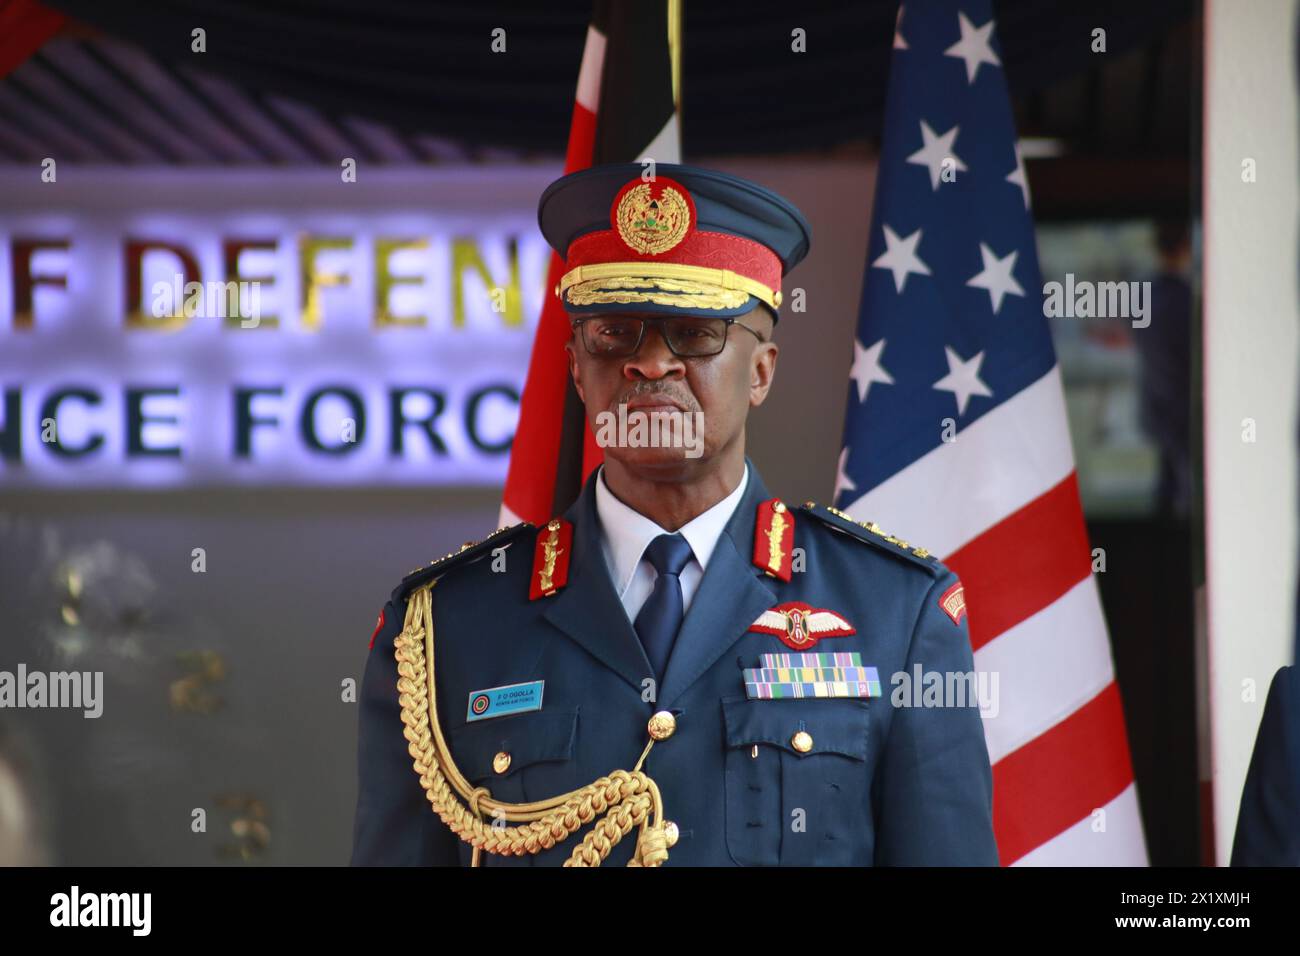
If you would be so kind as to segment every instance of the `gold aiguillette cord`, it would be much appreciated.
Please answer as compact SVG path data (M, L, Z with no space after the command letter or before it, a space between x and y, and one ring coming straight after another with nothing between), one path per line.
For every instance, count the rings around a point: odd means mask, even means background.
M572 851L564 866L599 866L617 843L633 829L638 828L636 848L628 866L660 866L668 857L669 843L658 786L640 769L654 742L651 737L632 771L617 770L579 789L546 800L514 804L494 799L486 787L474 787L457 768L443 735L437 715L431 590L436 581L413 590L408 599L403 629L395 642L401 717L412 763L433 810L457 837L473 847L472 865L479 865L481 852L520 856L549 850L595 820L596 824Z

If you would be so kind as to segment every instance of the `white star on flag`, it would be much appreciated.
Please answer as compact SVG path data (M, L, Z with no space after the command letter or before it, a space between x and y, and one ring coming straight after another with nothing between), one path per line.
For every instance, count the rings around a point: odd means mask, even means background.
M847 460L850 450L846 445L842 450L838 459L836 479L831 501L836 501L841 491L856 491L856 485L848 475L846 471Z
M989 246L981 242L980 249L983 265L982 271L967 281L966 285L986 289L989 293L994 314L998 312L1006 294L1024 296L1024 291L1012 274L1018 253L1017 249L1001 259L997 257Z
M854 359L850 376L856 383L860 402L865 401L871 384L877 382L884 384L894 384L894 379L880 364L885 339L882 338L870 347L865 349L855 338L854 345Z
M968 170L966 165L953 151L954 142L959 132L959 126L955 126L940 137L923 119L920 124L923 143L923 147L906 159L908 163L925 166L929 169L932 190L938 190L941 180L943 163L951 158L954 169L964 172Z
M973 82L981 64L986 63L1000 67L1000 61L991 48L991 37L995 21L991 19L983 26L975 28L965 14L959 12L960 40L946 50L944 55L964 59L969 84Z
M922 236L922 230L918 229L910 235L901 239L888 225L884 225L883 229L887 247L886 251L873 262L873 267L887 269L892 272L898 293L902 293L907 276L912 273L930 276L930 268L916 255L916 248Z
M901 22L903 15L904 5L900 3L896 18L896 23L892 49L905 50L909 48L901 33Z
M1005 177L1006 181L1018 186L1022 190L1026 210L1030 209L1030 198L1024 164L1018 142L1014 147L1016 159L1016 168Z
M985 352L981 351L969 360L962 360L956 351L945 344L945 352L950 372L934 384L933 389L952 391L957 402L959 416L963 414L972 395L991 397L992 393L988 387L978 376Z

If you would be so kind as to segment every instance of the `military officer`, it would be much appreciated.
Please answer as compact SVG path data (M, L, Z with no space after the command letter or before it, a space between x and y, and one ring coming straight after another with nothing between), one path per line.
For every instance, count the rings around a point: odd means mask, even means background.
M782 278L809 250L810 227L791 203L759 185L712 170L660 163L651 176L634 164L601 166L562 177L541 196L538 223L568 267L557 289L574 328L566 349L572 378L594 430L618 414L703 423L694 451L630 440L610 441L575 504L543 525L515 524L409 575L392 593L374 632L362 690L353 864L532 865L997 865L991 810L991 771L976 701L916 707L912 695L892 695L893 675L966 675L974 671L961 583L928 551L830 508L775 497L745 453L745 418L766 399L775 371Z

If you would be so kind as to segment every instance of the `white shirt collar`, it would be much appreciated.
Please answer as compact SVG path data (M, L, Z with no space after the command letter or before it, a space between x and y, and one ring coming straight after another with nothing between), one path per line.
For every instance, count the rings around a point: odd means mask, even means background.
M628 587L648 545L659 535L671 533L618 499L606 486L602 466L596 482L596 507L602 530L602 543L617 593L622 597ZM749 469L747 464L738 487L716 504L687 523L679 531L686 539L702 570L706 568L720 535L737 508L747 486Z

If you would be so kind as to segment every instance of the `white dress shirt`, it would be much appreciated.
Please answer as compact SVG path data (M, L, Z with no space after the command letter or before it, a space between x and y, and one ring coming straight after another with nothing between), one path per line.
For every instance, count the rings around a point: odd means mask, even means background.
M603 551L614 585L630 621L634 621L642 606L652 592L657 574L650 562L644 559L645 548L659 535L671 533L618 499L606 486L602 466L596 484L596 507L601 526ZM735 489L723 499L679 529L691 548L693 556L679 575L684 610L688 610L722 531L740 503L748 481L748 464L741 481Z

